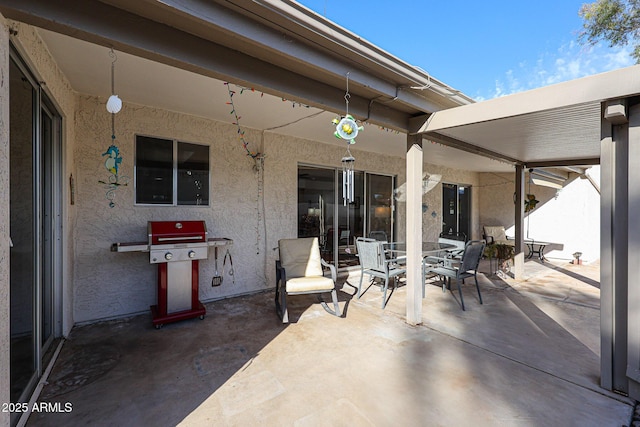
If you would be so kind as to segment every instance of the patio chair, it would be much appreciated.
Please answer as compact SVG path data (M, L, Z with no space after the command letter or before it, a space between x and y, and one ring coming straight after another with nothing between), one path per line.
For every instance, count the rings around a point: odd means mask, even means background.
M454 245L454 248L444 250L438 253L433 256L429 256L424 260L423 264L450 264L450 260L460 260L464 251L466 243L466 235L463 233L458 234L440 233L438 240L439 243Z
M423 295L424 299L425 283L429 269L438 266L446 266L451 267L455 263L459 263L462 257L466 244L466 235L464 238L465 240L460 240L456 238L452 238L453 235L441 233L437 243L453 245L453 248L443 250L433 255L430 255L424 258L422 264L422 273Z
M465 309L461 286L461 282L464 283L465 278L473 277L475 281L480 303L483 303L481 294L477 278L477 271L480 260L483 254L486 243L484 240L474 240L466 243L462 257L457 266L451 265L438 265L428 269L427 273L434 273L443 279L443 292L445 292L445 285L450 291L451 279L456 279L461 305L464 312Z
M371 231L369 234L369 238L379 241L384 242L388 242L387 232L383 231Z
M331 293L334 309L332 311L319 295L320 302L326 311L340 318L340 313L335 286L337 275L335 267L322 259L320 253L319 245L317 236L309 238L285 239L279 240L279 258L276 262L276 289L275 300L276 310L283 323L288 323L287 295ZM328 267L331 274L330 278L324 276L323 266Z
M407 269L399 267L398 263L398 259L387 259L384 251L383 242L368 238L356 238L356 244L359 256L361 271L361 275L358 289L357 298L359 299L362 294L362 283L365 274L369 275L369 288L373 283L374 278L380 278L384 280L382 307L384 309L387 302L386 296L390 279L397 279L398 276L405 273Z
M504 226L483 226L483 236L485 240L487 245L496 244L505 244L515 246L515 241L507 236L505 230Z

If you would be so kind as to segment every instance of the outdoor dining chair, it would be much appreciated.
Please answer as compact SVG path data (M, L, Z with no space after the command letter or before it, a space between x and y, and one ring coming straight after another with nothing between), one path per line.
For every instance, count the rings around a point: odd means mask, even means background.
M387 258L384 249L384 243L370 238L357 238L356 241L361 270L361 275L358 289L357 298L359 299L363 293L362 286L364 275L369 275L369 285L367 289L373 284L374 278L379 278L384 279L382 306L383 310L388 302L386 297L389 283L391 279L397 280L398 276L406 273L406 268L401 268L398 264L398 259Z
M442 279L443 285L443 292L445 292L445 285L450 291L451 279L456 279L462 309L465 310L464 302L460 284L464 284L464 280L473 276L479 297L480 304L483 303L481 294L477 278L477 271L481 257L482 257L486 243L484 240L473 240L466 243L461 259L457 265L451 264L438 265L428 268L427 273L433 273L437 275Z
M322 259L317 236L309 238L285 239L279 240L279 258L276 262L276 287L275 300L276 310L283 323L288 323L287 295L331 293L334 308L332 311L319 295L321 304L326 311L336 316L341 317L335 286L337 275L335 267ZM331 278L324 276L323 266L330 268Z
M423 265L446 264L450 265L452 260L460 261L466 244L466 237L463 233L460 237L449 234L441 233L438 239L438 243L452 245L452 248L443 250L436 254L435 255L426 257L423 261Z

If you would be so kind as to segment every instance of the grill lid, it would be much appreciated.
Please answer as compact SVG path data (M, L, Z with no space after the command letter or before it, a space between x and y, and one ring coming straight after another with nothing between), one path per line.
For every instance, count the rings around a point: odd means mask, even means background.
M207 231L205 221L148 221L148 229L149 245L155 245L181 243L188 243L207 242Z

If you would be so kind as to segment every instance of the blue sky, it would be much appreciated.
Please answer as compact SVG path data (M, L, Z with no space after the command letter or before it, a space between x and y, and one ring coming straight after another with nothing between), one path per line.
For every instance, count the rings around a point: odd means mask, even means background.
M541 0L531 1L509 0L460 1L408 0L297 0L302 4L407 62L424 70L434 77L478 100L488 99L623 67L633 65L634 61L630 57L631 47L610 48L605 44L592 47L578 43L578 34L582 27L582 20L577 14L584 0Z

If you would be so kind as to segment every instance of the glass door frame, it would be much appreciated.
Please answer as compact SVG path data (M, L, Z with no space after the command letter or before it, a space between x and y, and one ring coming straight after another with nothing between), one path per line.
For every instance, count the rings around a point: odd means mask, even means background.
M464 233L465 240L471 240L471 220L472 198L471 199L472 186L467 184L454 183L450 182L442 182L442 210L441 217L444 218L447 216L445 210L451 207L445 206L446 201L445 194L447 187L451 187L455 189L454 213L449 215L455 215L455 229L451 228L451 231L445 229L447 225L443 220L441 232L443 234L453 234L460 237L460 233ZM461 205L462 207L460 192L461 187L465 192L465 196L468 202L468 211L464 215L461 211ZM468 217L465 225L466 231L461 231L461 218L466 215Z
M63 256L62 219L63 215L62 182L63 159L62 152L62 118L14 45L10 44L10 62L15 65L32 89L32 152L31 156L32 168L32 198L33 222L32 226L33 240L32 260L33 264L32 303L32 334L33 374L21 391L17 402L28 402L53 353L52 344L55 338L62 336L62 298ZM45 285L49 287L48 314L50 325L50 334L43 342ZM45 115L50 121L49 134L45 140L42 123ZM17 423L18 412L12 416L11 423ZM46 232L48 241L44 246ZM42 271L46 265L47 271ZM45 215L47 222L45 226Z

